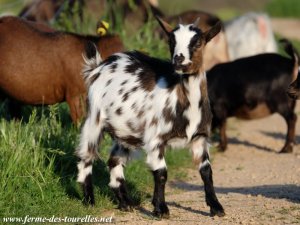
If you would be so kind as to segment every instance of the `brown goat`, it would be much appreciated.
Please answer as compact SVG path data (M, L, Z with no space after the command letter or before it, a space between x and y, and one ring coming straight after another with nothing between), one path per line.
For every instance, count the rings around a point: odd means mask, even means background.
M55 31L43 24L37 24L15 17L0 17L0 97L5 98L11 98L19 103L34 105L47 105L67 101L70 108L71 117L74 122L78 121L84 114L84 101L86 93L86 88L81 73L83 62L82 54L84 50L86 43L90 41L96 45L104 59L112 54L123 50L123 46L122 42L118 36L110 35L102 37L94 36L86 36Z

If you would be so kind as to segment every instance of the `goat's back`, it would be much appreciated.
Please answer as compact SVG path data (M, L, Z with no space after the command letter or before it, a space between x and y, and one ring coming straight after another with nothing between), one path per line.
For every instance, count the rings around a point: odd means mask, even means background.
M249 110L254 109L260 104L266 104L268 109L262 116L262 117L274 112L281 103L288 104L289 100L287 96L286 91L292 79L294 64L293 60L287 58L276 54L269 53L240 59L235 61L218 65L214 67L207 73L208 87L208 91L213 111L225 111L231 116L237 113L237 110L247 107ZM256 114L252 117L255 118Z

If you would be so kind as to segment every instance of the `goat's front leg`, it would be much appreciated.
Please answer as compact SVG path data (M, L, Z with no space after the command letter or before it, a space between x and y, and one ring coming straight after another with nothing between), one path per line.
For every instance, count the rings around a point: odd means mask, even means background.
M109 185L112 189L114 191L115 195L119 202L119 209L124 211L128 211L132 209L133 203L128 194L123 171L123 167L124 167L128 159L129 155L129 150L118 144L114 144L111 151L110 157L108 161L108 165L110 172L110 181Z
M219 202L215 193L215 190L213 184L213 175L209 159L209 152L208 145L207 141L205 137L201 137L194 141L192 145L192 149L194 161L195 162L199 164L199 172L204 183L205 195L207 205L210 207L210 211L212 216L216 215L220 216L224 216L225 214L224 210L222 206Z
M152 172L154 179L155 185L152 203L154 207L154 215L158 217L167 218L169 217L169 210L165 202L165 186L167 179L167 169L164 157L164 149L162 146L161 148L155 149L149 152L147 152L147 163L152 171Z

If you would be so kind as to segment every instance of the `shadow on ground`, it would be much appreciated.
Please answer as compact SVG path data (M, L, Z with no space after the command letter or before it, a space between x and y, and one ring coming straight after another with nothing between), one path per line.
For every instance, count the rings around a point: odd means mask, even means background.
M273 149L268 147L264 145L258 145L257 143L248 141L246 140L239 140L238 138L234 137L230 138L228 138L228 143L236 145L243 145L247 147L252 147L257 149L260 150L268 152L279 152L284 145L284 141L282 145L283 146L278 146L278 148L277 149ZM275 139L281 139L281 140L285 141L287 135L279 132L276 132L260 131L260 133L266 136L271 137ZM295 143L300 143L300 136L296 134L295 139Z
M266 136L273 137L275 139L280 139L285 140L286 138L286 134L278 132L261 131L260 131L260 133L261 133ZM295 137L295 141L296 143L300 143L300 135L296 135Z
M300 186L292 184L288 184L284 185L267 185L248 187L215 187L217 193L222 194L236 193L246 195L250 195L254 196L261 195L268 198L277 199L285 199L291 202L300 204ZM203 185L198 185L192 184L182 181L174 181L169 184L171 185L169 186L177 188L187 191L203 191L204 189Z
M259 145L255 143L250 142L246 140L239 140L239 139L235 137L233 138L228 138L228 143L236 145L243 145L247 147L253 147L259 150L265 151L268 152L277 152L281 149L275 150L277 149L273 149L263 145Z

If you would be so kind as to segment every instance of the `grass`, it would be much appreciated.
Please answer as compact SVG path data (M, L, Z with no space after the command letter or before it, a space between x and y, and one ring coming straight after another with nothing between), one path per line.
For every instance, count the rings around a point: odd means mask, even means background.
M8 0L0 0L0 16L3 13L11 13L18 14L22 8L25 4L25 1L21 0L12 0L14 1Z
M296 0L271 0L266 6L266 10L271 16L276 17L285 17L296 18L300 18L300 1Z

